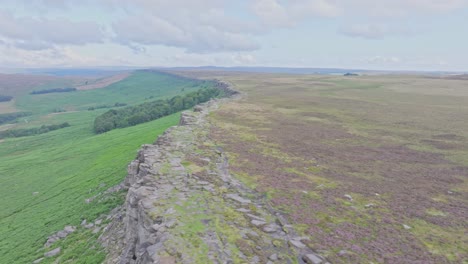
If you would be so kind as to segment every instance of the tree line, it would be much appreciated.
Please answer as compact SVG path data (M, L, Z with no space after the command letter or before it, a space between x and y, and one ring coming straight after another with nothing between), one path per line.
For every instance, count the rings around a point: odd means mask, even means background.
M0 139L7 138L22 137L35 135L42 134L52 131L71 126L68 122L64 122L64 123L53 125L42 125L41 127L22 129L14 129L2 131L0 131Z
M35 95L39 94L56 93L68 92L72 92L78 90L75 88L71 88L71 87L69 88L59 88L49 89L33 91L29 94Z
M0 95L0 102L7 102L12 100L13 98L12 96Z
M120 103L118 102L113 105L101 105L90 107L89 106L88 111L94 111L94 110L107 108L120 107L127 106L127 104L125 103Z
M144 103L139 105L126 107L122 109L112 109L95 118L94 129L96 133L101 133L109 131L113 129L127 127L154 120L192 107L200 103L207 102L212 98L217 97L222 95L222 91L215 88L206 88L183 95L179 95L167 100L158 100Z
M17 119L23 117L32 115L32 113L30 112L13 112L15 113L10 113L0 114L0 125L2 124L14 122Z

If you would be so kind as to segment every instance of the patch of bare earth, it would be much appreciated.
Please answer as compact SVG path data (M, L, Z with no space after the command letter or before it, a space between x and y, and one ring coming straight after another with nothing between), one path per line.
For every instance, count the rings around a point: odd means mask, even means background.
M257 191L265 193L274 207L286 214L299 229L312 238L309 246L323 254L333 263L461 263L468 258L467 245L468 196L465 187L468 174L468 167L450 161L441 153L412 149L410 145L386 139L395 137L400 131L385 130L385 137L380 134L366 136L350 132L337 115L310 110L306 113L294 112L294 102L289 102L292 111L272 107L263 100L248 94L248 99L227 104L215 112L212 118L214 125L210 134L230 155L230 170L244 181L251 182ZM424 144L433 146L437 149L452 150L453 140L463 138L453 134L436 134L432 139L421 140ZM466 144L456 149L466 150Z
M130 73L123 73L121 74L115 75L108 77L107 77L93 81L89 81L84 85L82 85L75 87L79 90L88 90L95 89L104 88L112 84L120 81L130 76Z

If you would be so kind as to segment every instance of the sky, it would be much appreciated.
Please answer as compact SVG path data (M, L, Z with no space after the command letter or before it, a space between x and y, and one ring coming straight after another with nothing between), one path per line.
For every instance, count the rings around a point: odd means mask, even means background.
M284 67L341 68L390 70L468 71L468 0L130 0L0 0L0 67L22 68L47 67L84 67L107 66L164 67L183 66L261 66Z

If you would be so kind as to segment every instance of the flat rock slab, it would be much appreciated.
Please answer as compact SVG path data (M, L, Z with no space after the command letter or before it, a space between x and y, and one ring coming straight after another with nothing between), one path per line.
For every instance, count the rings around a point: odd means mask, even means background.
M252 225L257 226L257 227L265 225L267 223L264 221L257 220L253 220L251 221Z
M226 197L233 200L243 204L250 204L251 202L251 200L247 199L245 199L236 194L227 194Z
M289 244L297 248L304 249L302 248L306 248L306 245L301 242L302 241L296 240L291 240L290 239Z
M61 251L61 248L59 248L61 247L57 248L48 252L44 253L45 258L46 257L50 257L58 255Z
M310 264L319 264L323 263L323 260L319 257L313 254L307 254L301 258L307 263Z

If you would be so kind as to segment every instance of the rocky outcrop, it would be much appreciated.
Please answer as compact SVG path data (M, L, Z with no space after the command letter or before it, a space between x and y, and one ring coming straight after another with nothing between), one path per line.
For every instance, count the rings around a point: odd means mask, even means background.
M217 146L209 137L210 124L207 118L208 113L217 108L222 101L209 102L199 106L193 111L187 111L182 114L179 126L170 128L151 145L144 145L139 152L137 158L128 165L128 174L124 183L128 191L125 204L112 215L112 222L106 228L100 239L109 252L105 263L296 263L325 263L324 259L313 252L307 245L308 238L298 236L293 228L282 215L272 209L265 201L263 196L246 187L229 173L229 161L221 147ZM227 84L225 89L232 89Z

